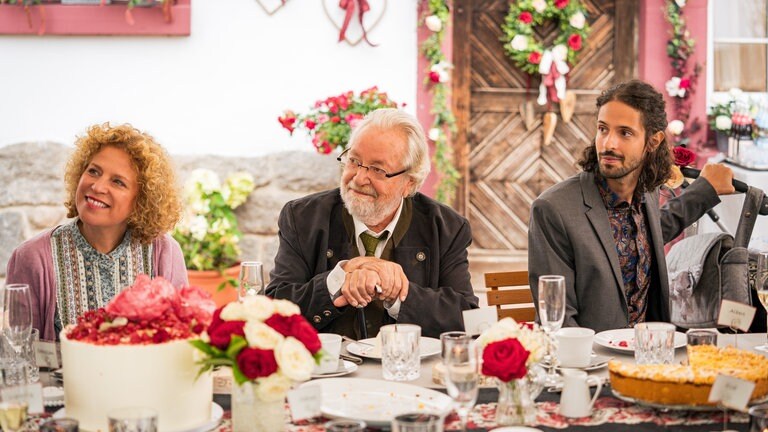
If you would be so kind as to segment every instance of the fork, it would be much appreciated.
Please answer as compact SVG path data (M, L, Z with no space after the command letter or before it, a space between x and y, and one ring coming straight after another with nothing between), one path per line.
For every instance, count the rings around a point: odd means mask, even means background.
M368 342L364 342L359 340L356 340L350 337L343 335L342 334L342 339L349 342L356 343L362 345L371 347L375 347L375 345Z

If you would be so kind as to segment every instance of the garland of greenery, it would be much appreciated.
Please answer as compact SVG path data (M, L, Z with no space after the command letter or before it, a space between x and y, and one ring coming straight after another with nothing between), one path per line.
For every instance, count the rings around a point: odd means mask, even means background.
M507 54L518 68L529 74L539 74L539 65L546 51L554 51L563 46L567 51L564 60L571 65L575 64L577 53L583 47L589 32L589 27L586 22L586 12L578 0L522 0L510 2L508 13L502 26L504 47ZM536 25L540 25L547 20L556 21L560 32L556 37L551 47L545 47L535 39L533 30Z
M460 176L453 163L453 153L448 141L448 133L455 133L455 118L448 103L450 89L447 84L449 77L448 69L452 67L447 61L442 49L442 43L450 14L448 0L427 0L427 7L423 21L433 33L421 44L421 51L429 63L429 69L424 83L430 86L432 93L432 102L431 113L434 117L431 129L429 131L429 138L435 142L434 161L439 177L436 193L436 200L450 205L453 201Z
M667 92L672 99L675 119L680 120L685 126L681 133L672 137L676 145L685 145L689 143L691 135L700 130L702 126L698 118L689 122L692 105L691 97L694 92L702 67L697 61L690 72L688 62L694 52L695 40L691 38L683 14L683 8L686 4L686 0L666 0L666 18L672 27L670 37L667 42L667 54L674 72L673 78L666 83Z

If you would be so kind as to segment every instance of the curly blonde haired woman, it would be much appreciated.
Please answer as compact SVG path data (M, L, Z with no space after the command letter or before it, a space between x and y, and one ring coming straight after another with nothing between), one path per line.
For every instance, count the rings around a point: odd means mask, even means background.
M90 127L85 136L80 137L66 167L65 180L67 216L75 218L72 222L58 226L27 241L14 250L7 267L7 283L26 283L31 287L33 327L39 329L42 340L57 340L62 327L74 322L83 313L103 306L124 287L132 284L138 273L164 277L177 287L188 283L184 259L178 243L168 234L180 217L181 204L176 187L175 175L168 155L152 137L128 125L111 126L107 123Z

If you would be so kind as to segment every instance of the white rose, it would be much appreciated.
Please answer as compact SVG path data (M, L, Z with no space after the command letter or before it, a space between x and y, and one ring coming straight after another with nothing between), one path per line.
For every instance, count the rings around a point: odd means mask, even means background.
M730 117L723 115L716 117L715 122L716 129L721 130L730 130L732 125L732 121Z
M555 60L564 61L567 59L568 49L568 47L562 44L561 44L554 46L552 49L552 55Z
M528 40L527 36L519 34L514 37L510 43L510 45L514 50L519 51L525 50L528 46Z
M535 9L537 13L542 13L546 8L547 7L546 0L534 0L532 4L533 8Z
M725 93L716 93L713 97L713 103L716 105L726 105L730 103L731 102L731 98L729 94Z
M289 378L278 372L277 372L267 377L258 379L258 384L256 392L256 396L261 400L265 402L275 402L283 400L293 384Z
M244 333L250 347L267 350L273 350L285 339L282 335L269 326L259 321L250 320L246 322L244 329Z
M729 91L730 96L734 99L738 99L743 95L743 91L739 88L731 88Z
M315 362L312 355L300 341L292 337L287 337L275 348L275 357L281 372L294 381L305 381L309 379L315 367Z
M249 296L243 299L242 303L246 314L246 320L251 320L264 321L273 315L276 311L274 303L270 298L262 295L258 295L256 296Z
M442 22L440 18L436 15L431 15L425 18L425 24L428 29L433 32L439 32L442 28Z
M301 313L300 308L295 304L287 300L273 300L273 305L277 314L284 316L289 316L296 315Z
M433 141L435 141L439 139L440 135L440 129L438 128L431 128L428 132L428 138Z
M573 27L579 29L583 28L585 24L585 17L581 11L579 11L575 13L570 17L569 24Z
M220 317L222 320L229 321L243 321L247 320L247 317L243 303L239 302L231 302L224 307L221 312Z
M671 134L676 136L679 135L683 132L684 128L684 123L680 120L672 120L668 125L668 129Z
M687 0L675 0L675 2L679 8L684 8L686 4Z

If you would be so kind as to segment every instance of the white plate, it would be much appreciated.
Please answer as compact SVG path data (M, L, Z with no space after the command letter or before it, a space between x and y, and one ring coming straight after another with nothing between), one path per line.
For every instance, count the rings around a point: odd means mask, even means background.
M609 349L625 353L634 353L634 329L628 328L624 329L617 329L604 331L596 334L594 338L594 342L601 346L605 347ZM686 346L687 342L685 333L675 332L674 337L674 344L675 348L680 348ZM620 346L621 342L625 342L627 346Z
M224 412L223 408L214 401L211 406L211 411L210 420L197 427L179 431L171 431L174 432L205 432L209 431L215 427L218 426L223 416ZM66 408L63 408L56 411L52 416L52 418L66 418Z
M344 418L362 420L370 426L379 427L388 427L395 416L407 412L429 412L444 416L449 413L452 407L452 399L443 393L409 384L372 379L344 378L331 378L310 381L301 385L301 387L312 386L320 387L321 395L321 413L330 418Z
M340 360L339 365L336 371L331 372L322 374L312 374L310 378L326 378L342 376L355 372L358 368L358 366L352 362L344 360Z
M613 357L604 356L595 354L591 355L590 363L588 366L580 368L566 367L569 368L590 371L602 368L606 366L609 360L611 360ZM548 362L541 361L541 365L545 367L549 367ZM558 365L558 370L564 367L559 365Z
M376 338L369 338L367 339L363 339L357 342L351 342L346 346L346 350L351 354L362 357L381 360L381 350L375 346ZM420 344L420 357L423 358L441 353L441 343L439 339L425 337L421 337L419 344Z

